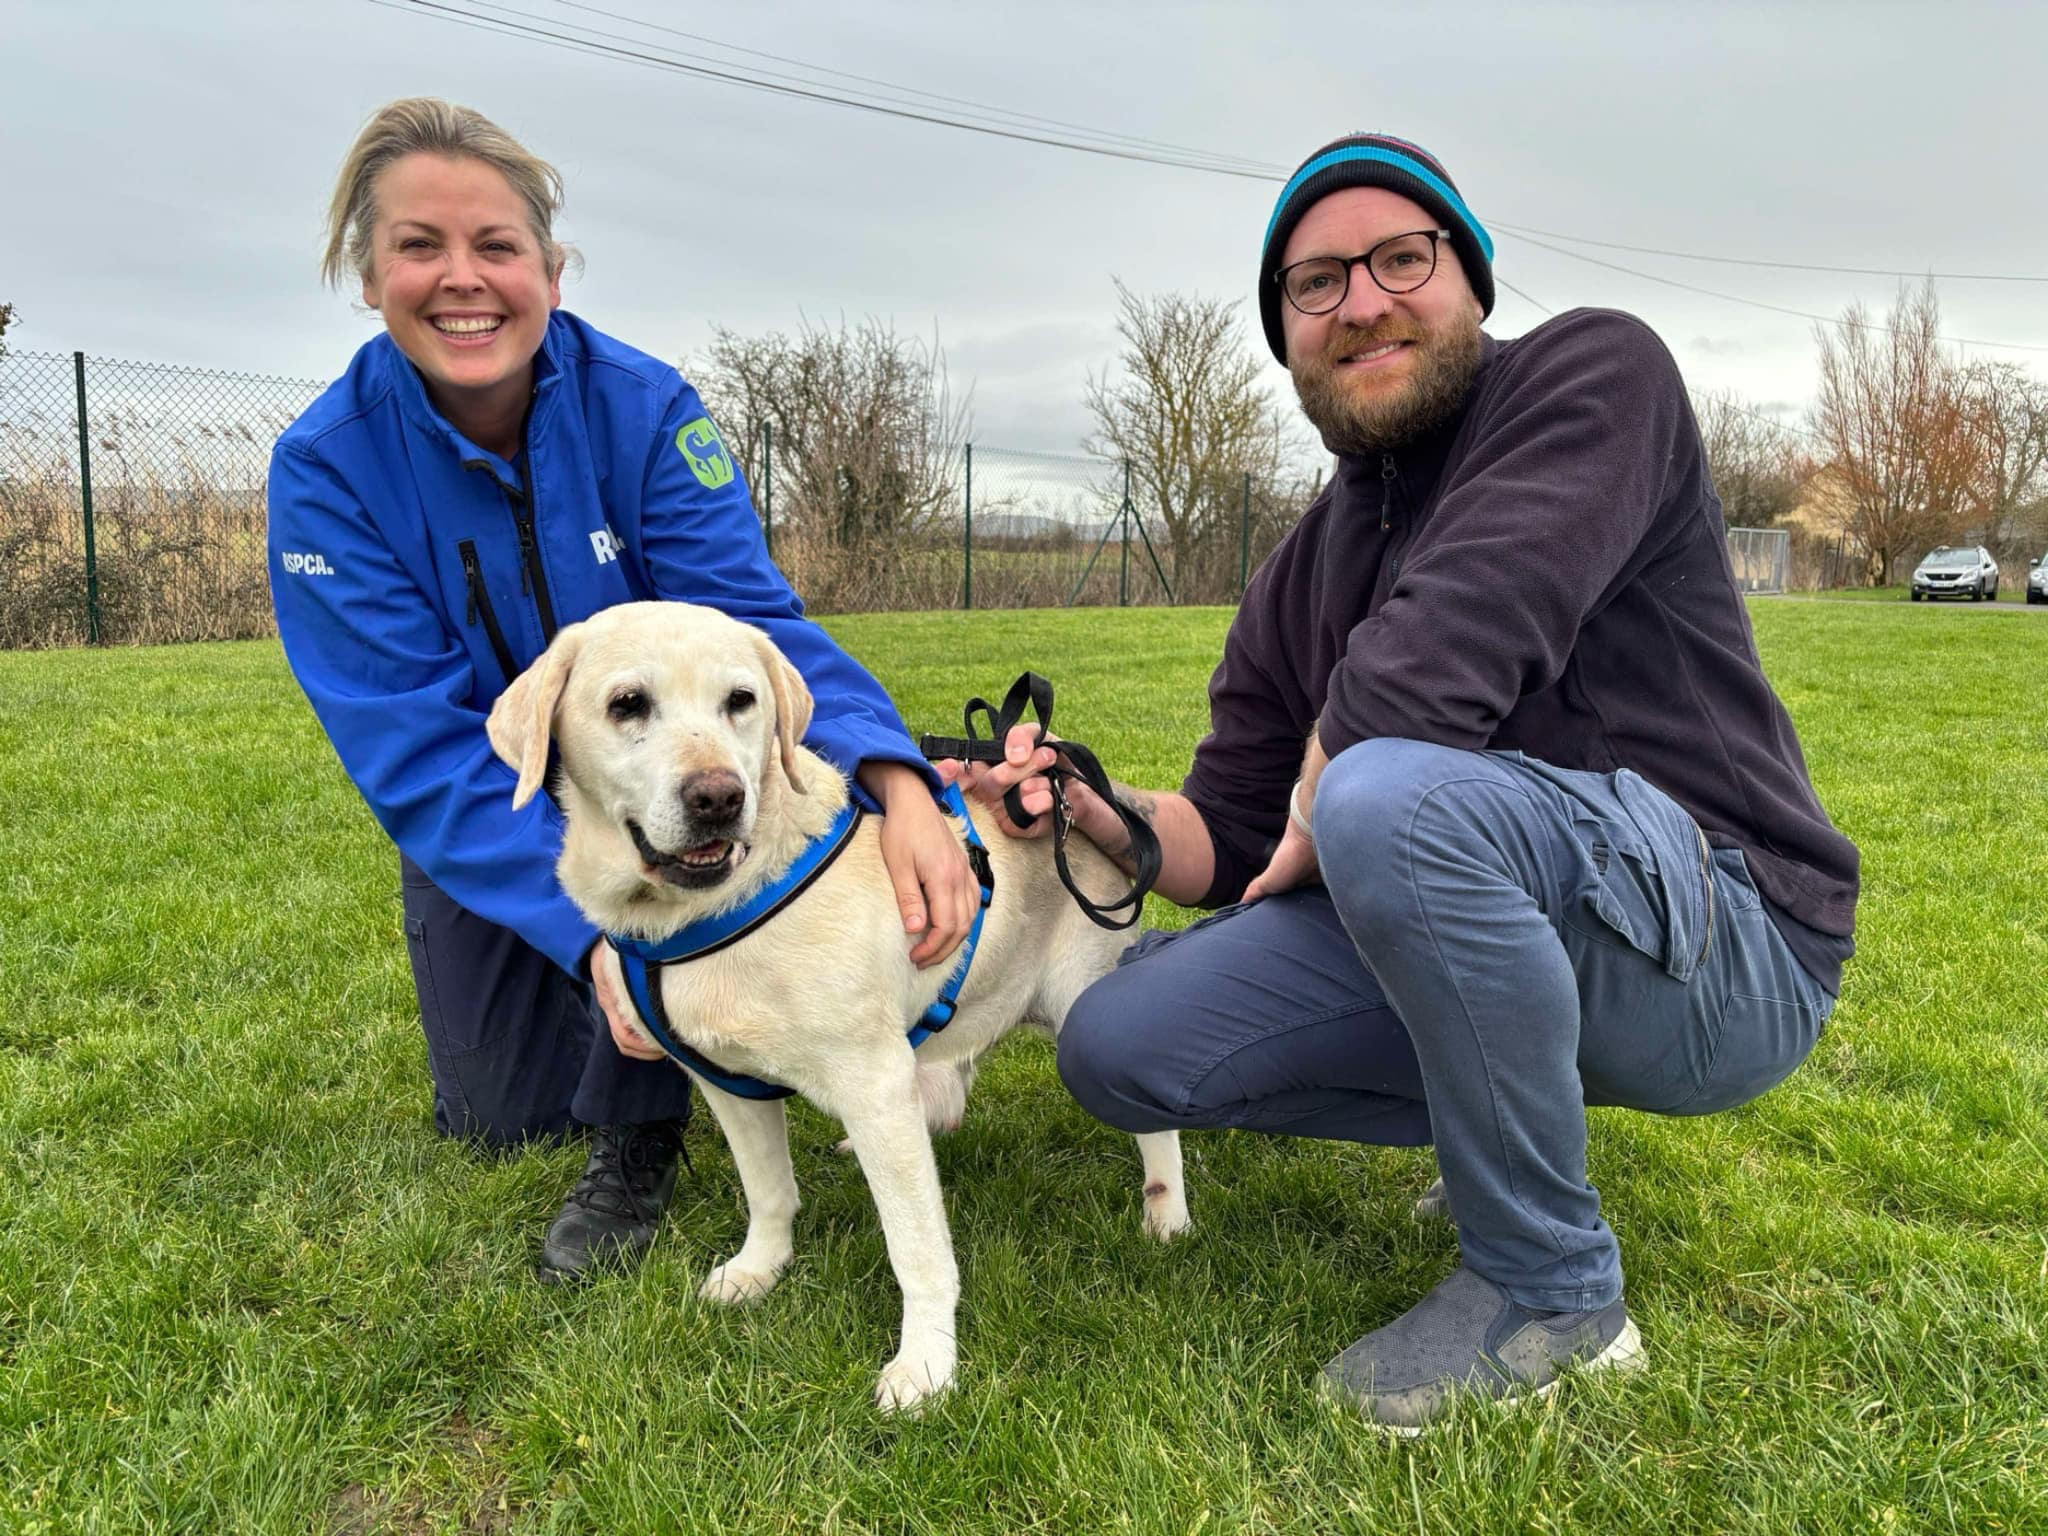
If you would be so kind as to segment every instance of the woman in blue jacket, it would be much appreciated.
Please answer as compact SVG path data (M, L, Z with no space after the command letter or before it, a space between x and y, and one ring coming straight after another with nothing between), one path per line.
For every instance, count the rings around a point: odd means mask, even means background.
M406 930L442 1132L504 1146L590 1127L589 1163L543 1241L542 1277L579 1275L599 1258L634 1259L645 1249L673 1189L688 1080L632 1031L610 997L592 998L589 958L600 937L557 886L561 816L547 796L512 810L513 774L492 755L483 724L494 699L564 625L621 602L665 598L708 604L765 630L804 675L817 701L806 743L846 771L870 809L883 811L883 849L918 962L940 964L968 931L979 892L930 792L933 781L883 689L811 622L767 555L744 482L697 394L672 368L558 310L565 251L552 237L562 189L556 172L475 111L433 99L408 99L378 111L347 155L330 208L324 275L337 286L351 274L386 327L277 443L269 481L269 561L278 626L289 662L350 777L399 849Z

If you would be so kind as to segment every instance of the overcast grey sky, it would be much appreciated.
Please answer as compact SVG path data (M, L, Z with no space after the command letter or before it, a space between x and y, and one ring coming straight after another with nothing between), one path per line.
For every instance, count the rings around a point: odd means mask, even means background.
M1275 185L1016 143L786 98L503 37L360 0L1 0L0 296L22 312L17 347L332 378L378 322L317 283L320 223L338 162L363 118L388 98L430 92L476 105L562 169L569 193L564 232L586 255L564 303L622 339L671 359L704 347L713 321L749 331L872 313L944 342L956 382L973 380L977 441L1071 451L1086 428L1082 381L1114 355L1112 277L1138 288L1248 297ZM1805 263L2048 277L2048 204L2041 167L2048 5L1580 3L980 4L589 0L605 10L909 87L1290 167L1327 139L1358 128L1398 133L1436 152L1498 241L1496 273L1552 309L1603 303L1639 313L1663 335L1694 387L1733 387L1762 407L1802 408L1814 378L1811 322L1674 289L1539 249L1502 223L1639 246ZM1582 254L1767 304L1832 314L1857 297L1882 309L1895 279L1717 265L1579 246ZM1990 353L2048 375L2048 283L1942 282L1945 332L2038 348ZM502 0L521 11L624 34L627 24L544 0ZM1541 322L1543 312L1505 290L1488 329L1509 336ZM645 30L637 35L707 63L784 67Z

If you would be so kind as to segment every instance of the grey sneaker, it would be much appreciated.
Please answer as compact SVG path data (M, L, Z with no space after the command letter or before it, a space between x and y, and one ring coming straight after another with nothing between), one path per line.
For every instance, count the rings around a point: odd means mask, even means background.
M1452 1220L1447 1194L1443 1179L1439 1175L1415 1202L1412 1209L1414 1218L1419 1221Z
M556 1284L583 1279L599 1268L625 1268L636 1262L652 1244L658 1222L672 1196L677 1180L677 1163L682 1154L682 1120L592 1128L586 1168L547 1231L536 1275L545 1283Z
M1407 1438L1420 1434L1459 1393L1506 1403L1545 1396L1555 1388L1563 1366L1576 1360L1582 1369L1635 1369L1647 1364L1639 1335L1620 1299L1598 1312L1545 1314L1518 1305L1493 1283L1461 1266L1402 1317L1360 1339L1323 1369L1320 1385L1326 1394L1359 1410L1376 1427Z

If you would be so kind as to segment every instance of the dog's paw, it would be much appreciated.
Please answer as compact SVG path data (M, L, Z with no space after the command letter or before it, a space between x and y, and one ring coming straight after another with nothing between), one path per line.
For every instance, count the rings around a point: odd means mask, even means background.
M1143 1225L1145 1231L1162 1243L1170 1242L1190 1228L1191 1221L1184 1190L1177 1186L1154 1185L1147 1188L1144 1202Z
M726 1305L740 1305L760 1299L774 1287L779 1277L779 1268L763 1270L740 1267L735 1260L714 1268L699 1289L700 1299Z
M941 1362L911 1357L907 1350L892 1359L881 1372L875 1394L877 1407L882 1413L915 1415L921 1412L926 1403L949 1391L953 1384L953 1369L951 1360Z

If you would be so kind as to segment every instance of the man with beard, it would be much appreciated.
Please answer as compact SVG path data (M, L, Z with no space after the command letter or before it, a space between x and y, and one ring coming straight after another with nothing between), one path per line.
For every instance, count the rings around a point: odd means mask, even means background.
M1265 333L1337 463L1334 479L1250 583L1210 685L1212 727L1179 794L1119 791L1157 827L1165 853L1162 894L1219 912L1176 934L1149 934L1071 1009L1058 1045L1061 1076L1086 1109L1122 1131L1233 1127L1381 1144L1435 1144L1440 1177L1417 1207L1455 1220L1462 1263L1414 1307L1353 1343L1325 1368L1323 1387L1387 1430L1415 1434L1458 1392L1505 1400L1549 1390L1565 1363L1622 1368L1645 1358L1625 1303L1618 1247L1586 1175L1587 1104L1696 1115L1748 1102L1799 1065L1831 1012L1852 936L1859 858L1817 802L1791 723L1761 671L1696 425L1674 362L1648 327L1615 311L1575 310L1505 343L1480 332L1493 301L1492 242L1436 159L1398 138L1356 134L1317 151L1286 184L1267 230L1257 287ZM1019 727L1003 764L967 774L985 800L1020 782L1027 811L1047 811L1049 750ZM1114 813L1070 781L1075 823L1106 850L1128 845Z

